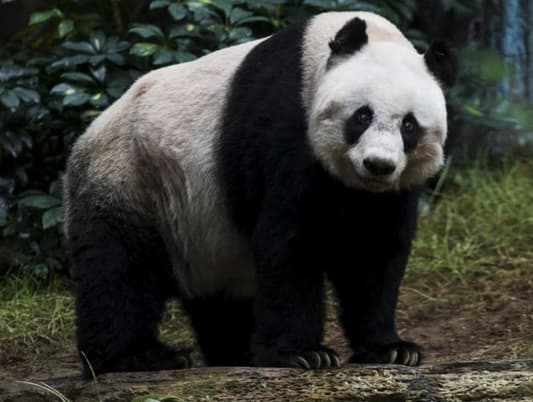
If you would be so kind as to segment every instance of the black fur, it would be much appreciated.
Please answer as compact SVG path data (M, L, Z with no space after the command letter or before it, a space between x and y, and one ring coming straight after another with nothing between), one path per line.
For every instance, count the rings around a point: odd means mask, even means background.
M420 126L416 118L412 113L408 113L402 121L401 129L400 129L404 146L404 152L408 153L415 149L421 137L423 136L424 132L423 128ZM409 124L411 129L409 131Z
M355 144L361 136L368 128L372 122L373 114L372 109L368 106L362 106L346 121L344 129L344 135L345 139L348 144Z
M457 60L455 52L452 50L447 42L442 40L438 40L433 42L424 55L424 58L427 66L430 71L438 80L443 88L449 88L454 85L456 79L457 69Z
M351 55L363 47L368 41L368 37L366 33L366 22L358 17L355 17L344 25L338 32L333 40L329 44L333 56L347 55Z
M256 326L252 345L255 364L267 366L288 366L295 355L321 349L324 314L323 292L324 274L328 274L339 293L345 330L354 350L354 361L388 361L387 352L404 344L397 335L394 326L394 314L400 281L402 277L415 227L418 190L406 190L399 192L373 193L348 189L325 171L313 155L306 137L307 127L302 99L302 84L301 47L304 25L298 25L278 34L252 49L235 75L226 109L219 151L221 174L232 214L241 231L252 238L258 280L255 307Z
M191 320L195 333L197 341L202 351L206 363L211 366L248 366L252 364L251 347L251 339L254 326L253 311L253 300L229 300L222 295L193 300L183 300L183 305Z

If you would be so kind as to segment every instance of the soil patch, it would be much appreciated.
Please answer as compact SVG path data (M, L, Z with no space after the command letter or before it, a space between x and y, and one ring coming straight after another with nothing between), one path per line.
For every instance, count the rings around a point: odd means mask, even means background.
M425 363L477 360L533 358L533 270L525 268L520 270L500 270L491 275L458 282L445 283L441 280L427 276L412 275L404 281L397 317L399 331L406 339L415 340L425 347ZM59 343L52 340L37 340L33 347L14 343L0 343L0 378L7 379L42 381L54 377L78 377L80 368L73 338L64 343ZM349 349L336 320L335 303L332 299L329 304L326 343L339 351L344 359L349 357Z

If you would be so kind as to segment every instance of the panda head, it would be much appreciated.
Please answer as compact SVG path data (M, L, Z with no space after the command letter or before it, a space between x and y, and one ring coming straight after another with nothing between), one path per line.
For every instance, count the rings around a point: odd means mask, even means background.
M419 184L438 171L443 162L443 147L447 132L447 116L443 89L453 84L455 73L455 57L444 42L434 42L425 54L420 54L404 40L373 40L367 36L365 20L354 18L343 27L329 44L330 52L325 73L318 83L309 117L309 139L314 152L328 171L342 181L347 186L377 192L401 188Z

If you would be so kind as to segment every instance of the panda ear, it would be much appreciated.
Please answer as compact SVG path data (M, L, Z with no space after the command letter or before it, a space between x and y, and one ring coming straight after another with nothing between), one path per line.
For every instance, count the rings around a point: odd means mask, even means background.
M366 32L366 25L365 21L357 17L355 17L344 25L337 33L334 39L328 43L333 56L351 55L360 49L367 43L368 39Z
M451 48L448 42L441 40L437 40L432 43L424 55L425 62L429 70L438 80L442 87L448 88L454 85L456 79L457 69L457 58L455 53Z

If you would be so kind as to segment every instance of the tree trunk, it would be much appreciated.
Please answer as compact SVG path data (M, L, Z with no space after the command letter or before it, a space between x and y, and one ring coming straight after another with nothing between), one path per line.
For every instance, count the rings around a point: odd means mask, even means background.
M513 361L483 361L426 365L418 368L390 365L371 366L351 365L341 369L315 372L292 369L257 368L202 368L172 371L110 374L100 376L97 383L74 377L49 379L46 383L73 401L128 401L135 397L152 394L176 396L176 400L209 401L225 400L258 401L284 400L291 401L327 401L339 400L383 402L406 401L533 401L533 360ZM24 383L0 381L0 401L58 401L57 396Z

